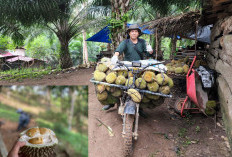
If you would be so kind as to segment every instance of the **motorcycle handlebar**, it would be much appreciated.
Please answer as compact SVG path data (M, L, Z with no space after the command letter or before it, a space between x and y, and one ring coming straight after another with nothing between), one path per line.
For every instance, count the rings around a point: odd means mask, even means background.
M128 66L122 62L121 61L117 61L117 63L121 66L125 66L129 72L130 71L131 71L129 68L134 66ZM147 67L161 64L163 63L155 63L153 64L149 64L143 68L142 67L141 71L147 68Z

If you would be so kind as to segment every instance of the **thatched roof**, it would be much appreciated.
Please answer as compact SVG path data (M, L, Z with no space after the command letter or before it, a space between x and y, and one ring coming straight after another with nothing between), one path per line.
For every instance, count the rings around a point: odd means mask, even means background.
M158 19L147 22L142 24L142 25L146 25L145 29L149 28L150 29L157 29L159 35L164 36L178 35L182 36L186 36L187 33L194 33L196 29L196 21L198 21L200 19L201 15L199 11L197 12L190 12L176 16L171 16Z

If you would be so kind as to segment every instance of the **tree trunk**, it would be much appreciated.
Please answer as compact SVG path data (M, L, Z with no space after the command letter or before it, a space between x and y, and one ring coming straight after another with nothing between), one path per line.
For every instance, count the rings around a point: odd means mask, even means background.
M60 64L62 69L64 69L72 67L73 65L72 59L71 59L68 47L69 43L66 39L66 41L60 40L61 47L60 56Z
M177 40L175 36L171 39L172 48L171 49L170 59L174 59L174 54L176 51L176 42Z
M71 130L72 128L72 122L74 110L75 103L76 99L75 90L74 89L70 87L69 90L72 90L70 91L71 97L71 103L69 115L68 125L68 129Z
M88 56L87 44L86 39L86 32L84 29L82 35L83 33L83 64L87 66L85 67L89 67Z
M47 87L47 96L46 94L47 98L47 109L50 110L51 108L51 91L50 87Z
M118 20L122 20L122 16L124 16L127 12L129 9L129 4L130 0L111 0L112 14L112 18ZM113 27L111 30L112 39L111 37L112 44L114 51L117 48L121 41L122 42L126 37L126 22L128 21L122 21L124 22L122 26L120 27L115 27L111 24L112 28Z

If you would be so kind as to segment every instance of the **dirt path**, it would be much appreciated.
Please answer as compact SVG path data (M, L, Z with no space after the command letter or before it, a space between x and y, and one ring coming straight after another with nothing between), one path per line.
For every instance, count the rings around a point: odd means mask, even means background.
M175 119L169 114L169 110L167 108L167 104L173 104L176 99L166 99L165 103L161 106L154 109L145 110L148 115L148 119L140 118L139 123L139 137L134 146L134 157L172 157L179 156L194 157L198 156L201 157L228 157L229 153L228 142L225 131L223 130L221 116L218 117L218 125L215 129L215 124L213 119L209 117L206 117L200 114L196 114L187 119ZM122 128L122 121L115 108L106 112L101 110L101 106L96 97L94 87L89 81L92 76L93 68L88 69L82 69L69 73L65 73L57 75L50 75L38 80L33 80L27 79L22 82L13 84L24 85L88 85L89 87L89 139L89 157L118 157L122 156L122 148L123 140L121 136ZM96 118L100 119L104 123L112 128L115 136L110 137L106 127L100 126ZM175 89L176 93L174 97L181 96L180 91L183 95L185 92L180 90L186 89L181 85L181 89ZM8 82L0 81L0 84L12 84Z

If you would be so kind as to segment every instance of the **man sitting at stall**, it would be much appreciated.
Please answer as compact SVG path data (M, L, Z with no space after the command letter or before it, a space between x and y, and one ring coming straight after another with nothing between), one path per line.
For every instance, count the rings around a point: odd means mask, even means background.
M129 37L129 38L121 42L115 51L114 55L111 59L111 63L116 64L118 60L118 56L123 54L124 52L124 60L127 61L132 61L143 60L144 58L144 56L148 56L148 55L153 53L153 51L151 47L150 46L146 46L146 41L138 37L142 35L142 34L141 30L137 24L133 25L130 25L128 29L127 30L127 34ZM108 104L110 105L106 105L101 109L105 110L109 110L108 109L114 106L114 104Z

